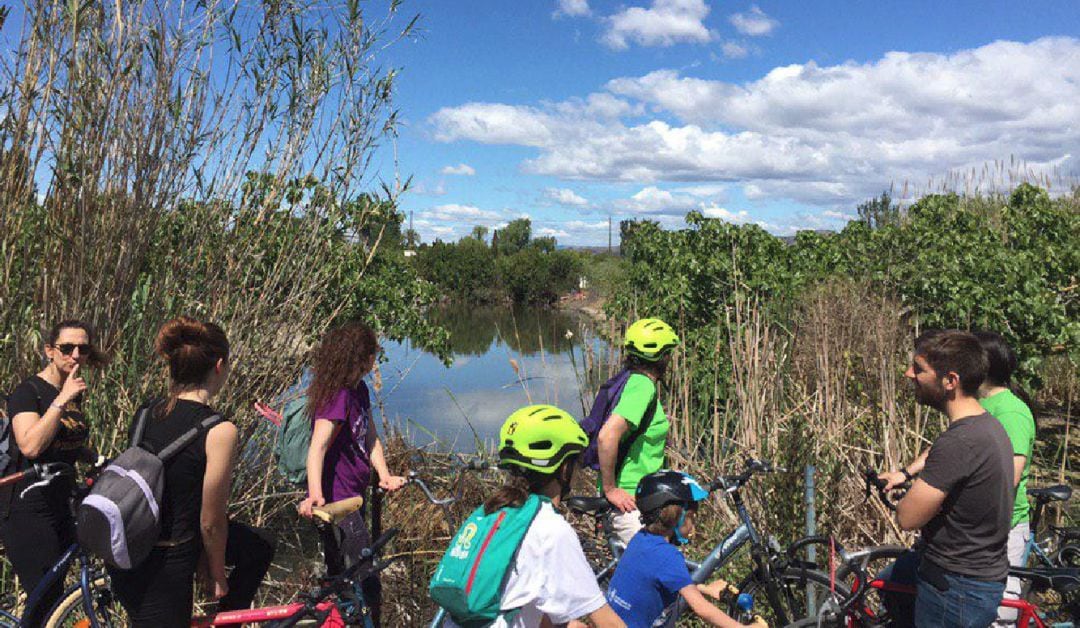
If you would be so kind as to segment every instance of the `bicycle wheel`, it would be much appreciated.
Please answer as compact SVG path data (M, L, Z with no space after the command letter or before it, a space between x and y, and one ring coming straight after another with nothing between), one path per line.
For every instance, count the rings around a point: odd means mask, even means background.
M847 563L837 566L836 579L850 589L856 585L856 568L860 570L872 579L876 577L910 549L898 545L882 545L848 553L858 566ZM887 626L891 624L882 594L879 589L871 588L865 592L862 603L863 610L869 617L874 618L866 625L876 625ZM869 583L861 583L864 587Z
M783 626L800 618L815 616L818 609L831 600L842 601L847 599L850 594L848 587L842 582L836 580L835 587L831 585L829 575L815 570L790 567L772 573L771 577L763 579L761 572L755 571L738 586L740 593L749 593L754 599L754 612L762 615L770 625ZM734 600L729 604L729 614L737 618L739 611Z
M1057 565L1063 567L1080 568L1080 545L1069 544L1061 547L1053 556L1052 561Z
M110 588L108 578L104 576L98 576L91 581L91 592L97 621L102 626L108 628L122 628L128 626L127 616L120 605L115 599ZM80 587L76 586L67 591L45 622L45 628L82 628L90 625L83 606L83 595Z

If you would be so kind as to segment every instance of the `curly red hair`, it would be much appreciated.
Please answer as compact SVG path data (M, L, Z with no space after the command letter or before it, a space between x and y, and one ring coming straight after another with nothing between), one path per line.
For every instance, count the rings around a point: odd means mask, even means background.
M372 368L373 358L379 350L376 334L370 327L362 322L354 321L331 330L325 334L321 342L313 351L311 365L314 377L308 388L308 400L307 411L313 418L316 411L331 402L341 389L355 387Z

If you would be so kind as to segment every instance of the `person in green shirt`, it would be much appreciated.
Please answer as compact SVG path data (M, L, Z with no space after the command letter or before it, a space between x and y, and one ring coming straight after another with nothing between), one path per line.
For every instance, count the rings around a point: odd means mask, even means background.
M1007 548L1010 566L1021 566L1025 548L1031 534L1029 523L1030 506L1026 494L1026 486L1030 471L1032 451L1035 438L1035 425L1033 415L1028 405L1009 389L1012 374L1017 365L1017 357L1001 335L991 331L984 331L974 333L988 357L989 367L986 378L980 388L980 405L1003 425L1012 445L1016 493ZM1000 608L996 626L1014 625L1017 619L1016 609ZM1010 577L1007 581L1004 597L1008 599L1018 599L1021 591L1021 581Z
M627 544L642 526L633 495L641 478L663 468L665 444L670 425L659 399L658 384L665 374L671 350L678 346L679 338L671 327L659 319L647 318L633 323L627 330L624 343L627 369L632 371L614 409L597 436L597 448L600 465L599 490L620 512L614 517L615 532Z

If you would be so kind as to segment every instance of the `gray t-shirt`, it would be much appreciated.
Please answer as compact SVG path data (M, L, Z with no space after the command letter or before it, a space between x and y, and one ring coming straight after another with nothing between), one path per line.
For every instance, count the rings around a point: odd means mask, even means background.
M944 569L980 580L999 580L1005 577L1009 566L1006 548L1014 498L1012 448L1007 434L999 421L987 412L955 421L934 442L920 477L931 486L947 494L940 511L923 528L924 556Z

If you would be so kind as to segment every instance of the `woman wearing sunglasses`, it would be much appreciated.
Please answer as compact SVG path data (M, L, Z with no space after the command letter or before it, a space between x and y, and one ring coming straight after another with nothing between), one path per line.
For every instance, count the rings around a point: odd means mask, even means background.
M7 410L11 425L8 447L11 462L3 474L15 473L35 463L93 461L96 456L87 446L89 431L82 409L84 392L87 386L82 374L86 368L105 366L108 358L96 347L93 328L87 322L66 319L52 327L47 337L44 349L46 364L43 370L21 382L8 397ZM75 527L67 502L72 486L69 478L19 497L26 483L15 485L12 489L0 494L0 535L8 557L25 591L29 594L74 540ZM64 579L60 577L35 609L27 609L26 625L40 625L42 615L50 609L60 596Z

